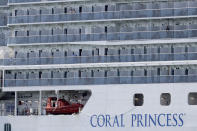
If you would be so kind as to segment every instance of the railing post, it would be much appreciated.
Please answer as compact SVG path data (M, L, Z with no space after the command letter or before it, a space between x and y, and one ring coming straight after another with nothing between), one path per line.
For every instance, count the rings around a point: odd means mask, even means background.
M17 96L17 91L15 91L15 106L14 115L17 116L17 100L18 94Z
M39 107L38 105L39 109L39 113L37 114L42 115L42 91L40 91L39 94Z

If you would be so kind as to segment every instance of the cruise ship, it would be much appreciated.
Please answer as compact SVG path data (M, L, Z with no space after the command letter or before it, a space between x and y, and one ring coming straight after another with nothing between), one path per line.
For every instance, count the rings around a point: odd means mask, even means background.
M0 131L126 131L130 130L135 131L197 131L197 0L0 0Z

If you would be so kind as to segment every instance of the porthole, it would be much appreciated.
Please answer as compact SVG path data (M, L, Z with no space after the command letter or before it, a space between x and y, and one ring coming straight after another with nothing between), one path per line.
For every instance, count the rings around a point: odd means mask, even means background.
M144 98L143 94L137 93L138 94L134 94L134 96L133 100L134 106L142 106L144 102Z
M163 106L169 106L171 102L171 95L168 93L162 93L160 97L160 104Z
M191 105L197 105L197 92L191 92L193 93L189 93L188 98L188 104Z

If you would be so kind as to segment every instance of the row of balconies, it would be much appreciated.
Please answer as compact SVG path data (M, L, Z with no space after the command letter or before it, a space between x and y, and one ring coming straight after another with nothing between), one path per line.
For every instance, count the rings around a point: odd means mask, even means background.
M92 85L111 84L136 84L155 83L173 83L192 82L197 82L197 75L180 75L174 76L170 75L168 76L150 76L134 77L128 76L110 77L101 77L93 78L95 77L89 78L55 78L37 79L19 79L15 80L11 79L5 79L4 82L4 87L17 87L24 86L22 87L35 86L54 86L75 85Z
M154 54L135 54L131 55L127 54L114 55L102 56L75 56L55 57L47 57L35 58L37 57L31 58L19 58L1 59L0 61L0 65L34 65L53 64L68 64L87 63L97 63L116 62L133 62L152 61L167 61L186 60L197 60L197 52L185 52L181 53L172 53Z
M190 6L192 7L196 5L197 3L196 1L189 0L187 1L147 1L140 1L127 2L123 1L119 3L112 3L110 4L106 2L106 3L96 2L88 6L94 7L95 5L98 6L97 4L102 4L104 5L104 9L106 10L106 6L109 6L109 9L130 9L134 10L149 9L167 8L176 8ZM65 1L63 0L9 0L9 3L20 3L37 2L48 2L52 1L61 2L72 2L72 0ZM88 10L92 10L90 11L94 10L92 8ZM81 3L77 4L80 5L81 5ZM73 1L76 2L76 1L77 0ZM101 6L100 8L102 8ZM87 3L86 4L87 6Z
M11 16L10 15L8 24L12 24L31 23L50 22L60 22L71 21L98 20L116 19L141 18L147 18L154 17L152 18L159 17L167 17L182 16L186 16L197 15L197 7L193 7L191 8L170 9L166 9L146 10L133 10L135 11L129 10L104 12L94 12L88 13L90 12L78 13L73 13L67 14L69 13L55 14L51 14L43 15L45 14L36 15L16 16Z
M149 31L129 32L121 32L113 33L87 34L70 34L52 35L46 36L42 35L38 36L20 37L10 37L8 41L8 44L29 44L40 43L38 44L47 43L67 42L72 42L91 41L105 41L124 40L135 40L162 39L182 38L188 38L197 37L197 30L191 29L187 29L189 30L174 30L154 31Z
M95 85L102 84L131 84L154 83L168 83L191 82L197 82L197 70L195 65L189 67L187 66L181 66L175 65L177 66L162 66L148 67L144 67L110 68L92 68L82 69L84 68L78 69L65 69L43 70L39 69L35 70L6 70L4 78L4 87L27 86L40 86L63 85L86 85L97 84Z

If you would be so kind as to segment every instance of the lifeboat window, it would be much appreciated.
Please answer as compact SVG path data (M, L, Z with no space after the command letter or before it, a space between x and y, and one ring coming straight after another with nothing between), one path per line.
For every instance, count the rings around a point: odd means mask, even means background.
M11 131L11 124L9 123L5 123L4 126L4 131Z
M170 105L171 101L171 95L168 93L162 93L160 97L160 103L162 106L166 106Z
M134 96L133 100L134 106L142 106L144 102L144 95L142 94L134 94Z
M188 104L191 105L197 105L197 92L191 92L193 93L189 93L188 98Z

